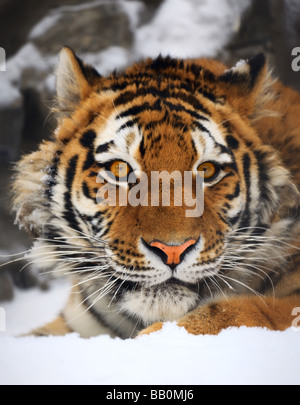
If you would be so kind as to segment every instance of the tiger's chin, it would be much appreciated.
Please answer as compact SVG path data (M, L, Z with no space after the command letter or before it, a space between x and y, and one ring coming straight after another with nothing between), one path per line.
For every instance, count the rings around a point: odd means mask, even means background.
M198 285L189 285L174 279L170 279L167 282L149 287L145 287L125 292L120 303L119 304L121 311L131 317L137 318L147 325L159 321L174 321L185 315L199 305L199 298Z

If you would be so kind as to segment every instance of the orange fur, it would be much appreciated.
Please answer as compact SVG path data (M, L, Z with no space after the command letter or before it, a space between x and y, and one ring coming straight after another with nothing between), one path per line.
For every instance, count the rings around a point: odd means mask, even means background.
M191 334L197 335L204 334L217 335L224 329L231 327L239 327L243 326L252 327L264 327L269 329L282 331L292 326L293 321L295 318L292 313L294 308L298 307L300 303L299 297L294 296L289 298L277 299L269 297L264 299L257 297L242 296L240 297L232 298L227 301L223 300L196 309L177 322L178 327L183 327ZM158 322L143 330L139 335L149 334L162 329L163 324Z
M45 325L44 326L33 330L31 333L32 334L36 336L46 336L50 335L57 336L62 336L72 332L70 328L66 325L65 320L60 316L53 321Z
M182 319L177 322L178 326L183 326L190 334L217 334L223 329L230 327L238 327L242 326L253 327L265 327L272 330L284 330L292 326L293 319L292 310L300 305L299 297L295 296L283 299L268 297L261 298L257 297L248 297L243 296L234 298L227 301L222 300L212 304L197 309Z

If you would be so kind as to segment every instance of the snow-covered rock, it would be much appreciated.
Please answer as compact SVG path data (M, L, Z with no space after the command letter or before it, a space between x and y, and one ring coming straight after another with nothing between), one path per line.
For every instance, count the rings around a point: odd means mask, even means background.
M222 48L227 45L233 35L237 33L240 28L243 14L251 4L251 0L236 1L234 0L165 0L158 10L153 20L148 24L137 29L136 35L135 52L139 55L146 57L150 56L155 57L159 54L175 56L176 57L216 57Z

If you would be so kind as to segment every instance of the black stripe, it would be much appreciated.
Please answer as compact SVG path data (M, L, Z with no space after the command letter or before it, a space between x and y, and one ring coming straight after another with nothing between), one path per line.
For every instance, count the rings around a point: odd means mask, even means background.
M136 125L138 124L137 120L131 120L129 121L128 121L121 126L116 132L118 133L122 131L124 129L132 128Z
M84 181L82 184L82 190L84 195L88 198L94 201L94 197L90 194L90 191L88 186L86 182Z
M221 221L227 225L229 225L228 221L219 213L217 213Z
M199 88L197 91L204 97L208 99L212 102L214 103L221 104L220 99L216 99L218 98L213 94L202 88Z
M250 236L260 236L264 234L270 227L270 225L264 224L257 224L253 231L251 232Z
M249 203L251 198L250 195L250 188L251 184L250 179L250 169L251 161L250 157L248 153L245 153L243 157L243 171L246 185L247 187L248 199Z
M45 183L44 183L46 187L44 191L45 195L50 200L53 195L53 187L57 184L57 180L56 179L58 170L58 166L60 163L60 157L61 151L58 151L55 155L52 165L46 168L46 172L48 176Z
M111 141L107 142L103 144L98 146L96 150L96 154L101 153L107 152L108 151L110 146L114 144L114 141Z
M215 141L218 147L220 148L221 152L226 154L230 156L230 157L234 157L233 156L231 152L226 146L216 142L217 141Z
M238 149L239 147L239 142L236 138L231 135L229 135L226 137L226 141L229 147L230 148L234 150Z
M300 288L296 289L290 294L290 296L295 295L300 295Z
M250 223L250 213L249 209L251 201L251 192L250 187L251 189L251 184L250 169L251 161L250 157L248 153L247 153L243 155L243 160L242 158L243 164L243 173L245 181L246 187L246 204L240 227L244 228L245 227L249 227Z
M114 101L115 106L126 104L132 101L133 98L142 97L150 94L150 95L164 99L169 98L181 98L182 100L187 102L197 109L208 112L200 102L193 94L195 91L195 83L187 79L173 76L172 78L168 76L169 81L173 80L180 80L181 82L175 85L175 84L170 83L168 87L163 90L159 89L159 84L157 77L147 74L142 74L138 77L136 76L128 77L129 80L124 81L123 84L113 85L113 90L123 91ZM197 88L197 92L214 103L220 103L220 100L216 98L216 96L203 88ZM157 81L157 87L151 86L146 86L145 79L150 79ZM137 90L135 91L126 91L127 87L131 86L135 83ZM142 82L145 87L140 87ZM184 91L189 94L183 93Z
M235 161L235 159L232 153L226 146L219 143L216 140L207 128L204 127L200 122L196 121L194 121L194 127L195 127L202 132L204 132L208 134L209 136L213 141L216 147L218 147L222 153L226 154L231 157L232 160ZM225 165L227 166L232 165L232 163L228 164ZM236 172L237 170L236 165L234 166L232 166L232 168L236 167Z
M240 219L241 215L241 212L239 212L239 213L235 215L236 216L230 218L229 216L229 222L232 227L236 225Z
M83 147L91 149L93 148L93 144L96 137L96 133L92 130L88 130L90 131L85 132L80 139L80 142Z
M69 163L66 172L66 186L68 190L71 190L73 181L75 176L78 160L79 156L78 155L74 155L69 161Z
M180 91L179 91L172 94L171 97L179 98L180 100L185 102L193 107L195 110L200 111L204 113L209 116L211 115L208 109L204 107L202 103L195 97L191 94Z
M82 73L85 77L89 84L91 84L96 79L101 78L101 76L96 69L89 65L84 63L83 62L80 58L75 55L75 57L77 61Z
M147 101L146 103L144 103L139 106L135 106L130 108L123 112L118 115L118 119L130 116L135 116L145 111L153 109Z
M234 155L230 154L230 155L233 160L233 162L231 163L224 163L224 169L225 167L229 169L230 169L236 173L240 172L238 171L238 167L237 167ZM230 174L232 175L234 174L232 173ZM224 179L226 177L225 175ZM231 173L227 173L229 174Z
M101 234L101 238L102 238L107 235L110 230L110 228L113 223L113 221L111 221L106 224L106 228L102 235Z
M196 121L195 120L193 124L194 126L195 127L202 132L204 132L208 134L214 141L216 143L215 139L212 136L209 130L203 126L200 122Z
M94 171L91 171L88 175L88 177L97 177L98 176L98 172Z
M152 121L148 122L144 127L145 131L149 130L153 130L160 124L167 122L169 115L167 111L166 111L164 115L160 120ZM150 137L148 133L147 138L149 139L151 136Z
M150 68L158 73L162 73L161 71L171 68L175 69L178 68L179 62L181 62L177 59L169 57L171 56L164 57L160 55L155 59L152 61L149 67Z
M90 301L89 297L87 295L85 290L81 290L82 299L83 297L82 301L88 310L91 315L93 315L96 320L105 327L109 329L117 335L122 338L127 338L126 331L125 333L119 328L119 324L110 324L109 319L102 313L98 311L95 307ZM136 290L137 283L131 283L127 281L117 280L116 286L113 292L117 292L114 297L116 300L122 297L122 291L127 291L129 288L130 284L132 284L132 289L135 288ZM109 279L116 280L112 275ZM119 287L117 286L122 285L122 290L121 292ZM108 293L109 296L112 296L112 293Z
M74 155L70 160L66 171L66 183L65 183L67 190L64 194L64 211L63 218L67 221L71 228L80 231L80 229L78 221L74 213L74 210L71 197L72 188L78 162L78 155Z
M105 327L109 329L120 337L126 338L125 337L127 336L123 336L123 333L119 330L118 329L117 325L112 325L108 323L106 317L105 317L98 311L96 309L92 304L89 299L89 297L85 294L85 290L82 290L81 292L83 300L82 301L88 310L91 315L101 324Z
M89 150L87 154L87 156L85 162L84 162L82 170L84 171L89 169L94 165L95 161L94 154L93 150Z
M161 111L161 102L173 112L184 112L188 114L195 119L204 121L208 121L208 118L200 114L195 111L188 109L179 103L175 104L171 102L164 100L158 99L152 106L147 102L142 104L138 106L131 107L118 115L118 118L122 118L130 116L136 116L143 112L148 111ZM200 109L209 115L208 111L203 108Z
M270 201L272 197L271 198L268 186L268 185L270 181L270 178L268 174L268 170L269 170L268 166L266 162L267 153L259 151L255 151L254 153L257 161L259 176L259 181L260 199L262 199L268 202Z
M232 200L236 198L240 195L240 184L238 183L237 182L234 193L226 195L225 198L229 200Z
M144 137L143 137L139 147L141 157L144 158L145 154L145 150L146 152L145 148Z
M249 61L250 68L251 88L253 88L258 77L266 63L266 57L262 52L254 57Z
M121 94L114 102L115 106L123 104L127 104L127 103L132 101L134 97L135 98L142 97L149 95L151 95L157 98L164 99L171 96L168 88L164 90L160 90L156 87L143 87L141 88L140 88L135 91L128 91Z
M163 99L163 103L172 111L180 112L184 112L188 114L197 120L208 121L210 120L206 117L202 115L201 115L194 111L186 108L179 103L177 104L164 100ZM205 110L204 112L208 115L210 115L208 111L203 108Z

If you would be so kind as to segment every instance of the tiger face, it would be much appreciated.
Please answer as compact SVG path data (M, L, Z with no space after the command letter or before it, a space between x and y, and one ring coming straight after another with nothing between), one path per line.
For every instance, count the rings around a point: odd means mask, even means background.
M57 73L57 91L60 119L53 140L42 144L37 152L23 158L18 166L15 183L17 220L37 238L30 257L43 269L58 274L69 274L75 283L81 304L90 310L97 320L120 336L130 336L133 325L177 319L216 295L260 288L262 274L253 258L260 254L265 269L272 266L264 261L273 247L263 243L269 234L282 236L293 223L284 215L295 199L286 200L286 193L298 194L289 174L272 148L263 144L253 123L274 95L265 59L262 54L248 62L242 62L229 71L219 62L205 60L185 61L161 57L134 65L124 73L102 78L95 70L78 59L70 49L62 48ZM194 208L184 198L179 205L176 197L184 195L185 172L190 174L190 194L195 199L197 178L201 172L204 210L200 215L188 215ZM153 187L152 174L177 173L181 181L175 188L175 178L170 179L169 195L165 196L161 180ZM98 201L103 187L118 194L114 203ZM66 311L66 316L76 330L80 321ZM136 187L134 204L128 202L128 194ZM120 201L120 191L126 198L126 203ZM164 196L168 203L162 203Z

